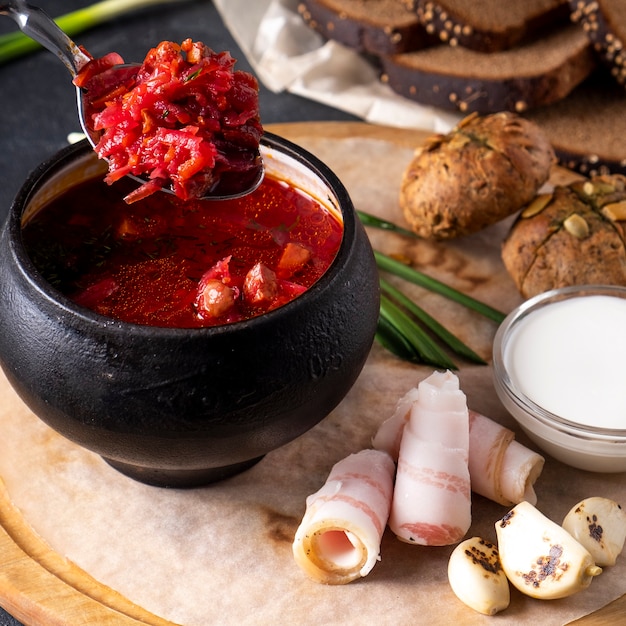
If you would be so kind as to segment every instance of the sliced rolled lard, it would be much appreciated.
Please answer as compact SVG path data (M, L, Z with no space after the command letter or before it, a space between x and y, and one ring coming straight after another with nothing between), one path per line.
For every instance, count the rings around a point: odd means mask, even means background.
M503 504L507 504L502 497L500 485L500 475L505 451L514 438L514 432L470 409L469 413L470 433L470 458L469 465L473 491Z
M405 426L400 446L394 491L389 521L389 527L400 540L410 543L438 546L457 543L466 535L471 523L471 500L470 477L468 465L469 447L469 414L464 393L460 390L458 379L451 371L434 373L419 384L417 401L413 404L408 422Z
M393 414L381 424L373 438L372 443L373 448L386 451L397 462L404 427L408 420L411 412L412 407L417 400L418 396L418 388L417 386L410 389L397 403Z
M506 448L499 473L500 482L497 486L497 493L485 496L505 505L510 506L526 501L532 505L537 505L537 496L534 489L534 485L541 473L545 462L545 458L514 440Z
M514 433L496 422L479 413L470 410L470 449L469 466L473 491L503 505L510 506L525 501L535 505L538 500L534 490L534 484L541 473L545 462L543 457L514 440Z
M318 582L328 584L344 584L367 575L379 559L380 545L389 515L393 491L395 468L394 461L386 452L368 449L349 456L335 464L321 489L307 498L305 513L296 533L292 548L296 563L309 577Z
M505 506L510 506L525 501L535 505L537 501L534 485L542 472L545 460L542 456L516 441L512 431L480 413L470 410L470 432L469 465L472 491ZM409 418L413 402L417 400L418 390L415 386L400 399L392 416L382 423L372 441L373 448L388 452L397 461L404 428Z

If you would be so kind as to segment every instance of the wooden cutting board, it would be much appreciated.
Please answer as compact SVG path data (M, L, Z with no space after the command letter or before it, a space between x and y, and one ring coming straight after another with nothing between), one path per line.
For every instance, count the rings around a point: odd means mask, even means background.
M49 547L32 528L27 517L13 505L10 492L0 480L0 605L28 626L45 626L91 624L125 626L144 624L166 626L174 624L158 617L98 581ZM412 148L420 144L428 135L422 131L412 131L353 123L316 123L288 124L268 126L267 129L296 142L304 142L309 138L336 140L360 137L404 148ZM626 595L574 623L592 626L615 622L626 615ZM354 162L369 158L368 154L357 154ZM545 611L551 611L548 603Z

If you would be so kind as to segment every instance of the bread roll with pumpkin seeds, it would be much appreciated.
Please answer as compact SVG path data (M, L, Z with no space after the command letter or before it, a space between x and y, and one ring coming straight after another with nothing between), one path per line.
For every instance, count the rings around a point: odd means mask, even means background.
M549 176L555 157L552 147L539 127L513 113L502 112L481 117L475 114L468 116L446 135L434 135L418 150L404 173L400 194L400 205L412 230L421 237L439 240L449 239L476 232L514 213L531 200Z
M521 294L527 298L551 289L580 284L607 284L626 285L626 177L617 174L601 176L556 187L552 193L539 195L522 211L512 226L502 246L502 260Z

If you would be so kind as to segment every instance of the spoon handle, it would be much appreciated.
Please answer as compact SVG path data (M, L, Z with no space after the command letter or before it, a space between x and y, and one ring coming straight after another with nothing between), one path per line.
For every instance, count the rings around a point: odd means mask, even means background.
M58 57L63 62L74 78L86 63L90 60L88 56L82 52L76 43L71 40L41 8L33 6L22 0L0 0L0 15L7 15L13 19L23 33L40 44Z

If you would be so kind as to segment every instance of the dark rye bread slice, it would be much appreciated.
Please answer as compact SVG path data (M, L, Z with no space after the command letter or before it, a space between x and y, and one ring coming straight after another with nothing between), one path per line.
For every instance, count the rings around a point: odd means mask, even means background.
M558 23L565 23L569 21L570 8L566 0L404 0L408 7L415 11L429 33L436 34L443 42L485 52L494 52L512 48L531 36L535 37L540 30Z
M595 56L586 35L577 25L569 24L549 34L505 52L483 53L456 46L442 45L414 52L381 57L383 72L380 78L396 92L421 104L467 113L475 111L483 114L506 110L520 112L556 102L564 98L594 70L596 64Z
M580 24L592 42L595 49L606 64L610 67L612 76L616 79L618 83L626 86L626 33L626 0L570 0L572 20Z
M626 174L626 91L603 72L597 72L562 101L547 107L528 112L524 116L537 124L544 132L553 146L560 163L564 166L585 175Z
M375 55L388 55L420 49L433 43L433 37L428 35L415 14L404 5L403 0L301 0L298 6L298 11L305 23L328 39L333 40L359 52Z

